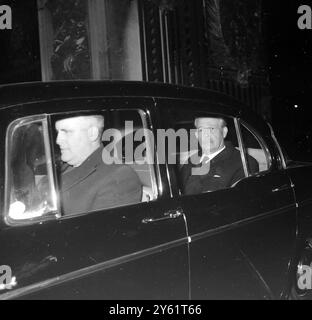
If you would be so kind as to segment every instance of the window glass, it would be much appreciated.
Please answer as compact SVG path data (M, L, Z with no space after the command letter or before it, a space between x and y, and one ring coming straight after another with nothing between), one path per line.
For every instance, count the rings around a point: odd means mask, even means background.
M260 141L254 133L243 124L242 123L241 130L242 138L246 154L246 161L249 175L257 174L259 172L268 170L270 167L270 157L268 157L268 152L264 146L264 143Z
M83 112L51 115L51 144L49 140L48 121L44 118L22 119L13 123L10 127L8 133L8 157L7 161L8 185L8 217L12 220L22 220L54 215L57 210L57 203L60 203L60 214L67 216L154 200L158 194L154 169L153 138L148 128L146 114L139 110L112 110L108 112L101 112L97 113ZM57 185L57 194L54 184L54 172Z
M133 80L142 80L142 69L140 39L138 0L87 0L48 1L38 1L39 27L41 51L41 57L44 67L42 71L44 80L85 79L110 79Z
M62 214L66 216L134 204L155 199L157 192L154 176L153 166L146 162L147 155L146 148L146 140L143 134L142 142L135 141L136 133L146 127L144 113L138 110L112 110L109 112L87 113L82 112L72 113L64 115L60 114L52 117L52 123L56 160L59 164L57 168ZM139 144L141 151L138 158L135 152Z
M142 185L142 201L148 201L156 199L157 195L157 188L154 169L154 153L153 155L154 138L151 132L148 128L146 116L144 112L139 110L113 110L111 114L111 127L115 130L114 137L116 143L115 154L123 163L130 166L135 171L139 178Z
M239 146L234 119L226 116L198 112L196 113L187 111L178 113L172 111L170 115L170 122L176 133L180 130L177 135L182 138L176 139L176 144L174 150L168 151L176 154L176 171L181 194L196 194L214 191L231 187L238 181L246 176Z
M49 214L57 209L53 181L47 124L45 119L36 121L30 120L18 121L12 124L7 134L10 138L8 148L8 183L9 219L14 220L20 220L41 217Z

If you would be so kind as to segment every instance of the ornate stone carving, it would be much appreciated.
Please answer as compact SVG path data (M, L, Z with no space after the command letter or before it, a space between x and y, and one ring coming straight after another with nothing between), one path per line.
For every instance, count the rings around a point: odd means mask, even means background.
M80 79L91 78L91 66L89 50L88 19L86 0L68 0L64 1L58 0L48 0L45 5L51 12L53 28L53 54L51 59L51 63L53 71L53 76L54 80L67 79Z
M261 21L262 7L262 0L205 0L206 8L206 25L208 32L208 36L210 43L210 64L215 67L219 67L236 70L237 74L236 80L243 86L247 86L249 77L254 72L258 72L264 65L262 54L263 50L263 38Z

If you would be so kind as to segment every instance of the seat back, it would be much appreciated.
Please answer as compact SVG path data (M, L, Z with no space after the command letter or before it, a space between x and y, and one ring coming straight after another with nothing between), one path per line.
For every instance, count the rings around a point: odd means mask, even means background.
M124 130L119 130L116 136L113 137L114 141L116 145L121 144L118 150L122 150L122 154L117 156L118 158L122 157L124 164L130 165L137 174L139 178L142 185L142 197L141 202L147 202L156 198L155 194L153 191L152 177L150 164L145 161L145 156L142 157L142 159L133 159L134 161L127 163L125 157L125 142L126 136ZM133 141L134 150L138 146L138 142ZM136 128L132 131L133 136L135 136ZM126 133L130 134L129 132Z
M259 172L268 170L268 164L264 151L261 149L251 148L247 148L247 153L255 159L256 159L259 165Z
M142 202L147 202L155 199L155 197L153 191L152 182L149 164L145 163L146 162L142 163L135 162L130 164L130 165L137 174L141 182L142 186Z

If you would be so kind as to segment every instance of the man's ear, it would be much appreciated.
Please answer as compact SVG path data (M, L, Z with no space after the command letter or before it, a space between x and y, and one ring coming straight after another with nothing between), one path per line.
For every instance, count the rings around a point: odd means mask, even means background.
M223 138L226 138L228 132L228 128L227 127L223 127Z
M88 131L88 135L89 139L93 142L97 140L99 136L99 129L95 126L93 126L89 128Z

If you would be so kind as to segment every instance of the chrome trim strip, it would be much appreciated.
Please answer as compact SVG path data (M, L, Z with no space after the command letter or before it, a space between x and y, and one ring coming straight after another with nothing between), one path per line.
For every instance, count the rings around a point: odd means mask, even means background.
M308 199L307 199L297 203L297 204L299 208L302 207L310 205L312 205L312 198Z
M47 172L47 176L49 181L49 185L51 193L52 203L53 207L51 209L52 211L59 212L57 204L58 202L56 188L53 169L53 163L54 163L52 159L51 148L52 143L50 140L49 132L49 128L47 118L46 116L42 121L43 129L43 135L45 152L46 160Z
M271 135L272 138L274 142L277 147L280 157L281 157L282 165L282 166L285 170L287 167L286 163L285 158L280 145L275 135L273 128L269 122L266 122L270 129Z
M0 300L6 300L20 297L25 295L34 293L42 289L46 289L63 283L81 278L88 275L114 267L120 264L129 262L137 259L142 258L154 253L158 253L166 249L170 249L176 247L183 244L187 244L188 238L186 237L153 247L117 258L113 259L91 266L87 267L59 276L31 285L8 292L0 295Z
M291 209L296 209L295 204L291 204L293 205L289 205L282 207L282 208L270 211L257 215L258 216L248 218L222 226L206 231L202 232L192 235L191 236L192 241L194 241L220 233L226 231L246 225L252 222L264 219L268 216L273 216L281 214Z
M160 174L158 165L154 164L149 164L149 169L151 176L151 180L154 197L155 200L159 197L157 183L156 175L155 171L157 171L158 176ZM143 128L144 129L151 130L153 133L153 125L151 121L151 115L149 110L147 107L146 111L139 109L138 110L142 120ZM149 137L150 136L146 137L146 150L152 150L153 148L154 159L152 159L154 163L155 158L155 154L157 154L157 150L155 150L155 141L150 141Z
M187 254L188 258L188 266L189 264L188 273L188 283L189 295L188 297L190 301L192 297L191 274L191 266L192 268L191 259L190 248L191 238L189 235L189 231L188 222L185 214L183 211L183 216L185 227L185 229L188 241L187 246L188 250Z
M165 38L163 27L164 23L162 14L162 10L159 10L158 15L159 15L160 33L161 42L162 44L166 43L165 45L161 45L161 49L162 57L166 57L165 48L166 44L167 46L166 36ZM167 73L166 62L165 60L170 60L165 58L163 59L162 60L162 69L165 81L166 81L167 77L168 77ZM169 72L169 67L168 70Z
M166 161L166 173L169 185L170 197L173 198L172 183L172 181L168 166L168 164Z
M246 159L244 146L243 142L242 135L240 128L240 120L239 118L235 118L234 121L236 132L238 140L239 148L243 165L244 173L245 173L245 177L248 177L249 175L247 167L247 164Z
M274 295L269 286L259 271L253 263L245 253L244 251L240 250L240 252L244 258L246 262L247 263L254 274L258 279L260 283L260 284L269 296L272 301L274 299Z

